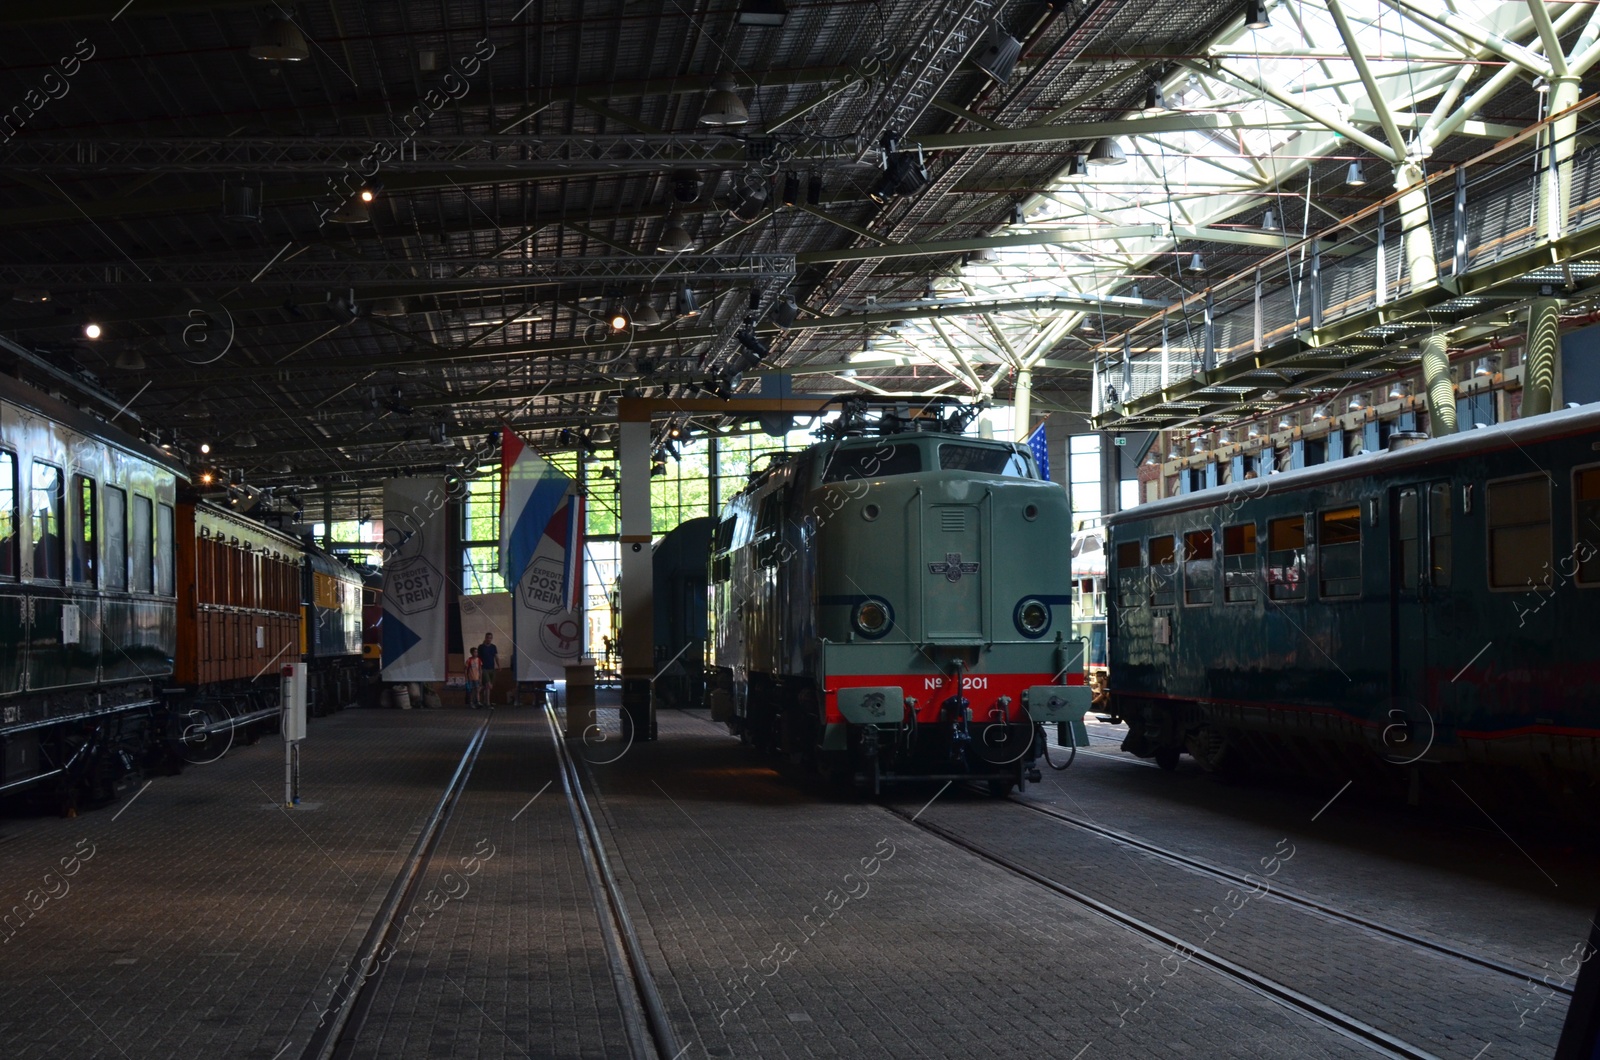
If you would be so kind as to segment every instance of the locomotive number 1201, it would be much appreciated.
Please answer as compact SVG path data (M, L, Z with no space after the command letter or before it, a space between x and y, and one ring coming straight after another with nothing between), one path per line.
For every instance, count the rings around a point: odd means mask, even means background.
M988 678L983 676L963 676L961 680L961 686L963 690L984 690L988 688ZM944 687L947 679L943 676L925 678L924 690L938 689Z

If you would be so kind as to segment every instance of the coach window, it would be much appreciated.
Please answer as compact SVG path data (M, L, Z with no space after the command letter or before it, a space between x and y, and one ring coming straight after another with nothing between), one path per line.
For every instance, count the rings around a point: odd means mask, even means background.
M1214 542L1213 531L1209 529L1184 533L1184 599L1186 605L1208 605L1214 601L1215 573Z
M1176 599L1176 567L1175 538L1172 534L1149 539L1150 591L1152 606L1159 607L1174 606Z
M133 498L133 514L129 553L131 561L133 591L149 593L153 591L153 518L152 503L149 498L135 494Z
M1267 578L1270 600L1303 600L1305 595L1304 572L1305 522L1303 515L1271 520L1268 524L1268 557Z
M102 569L103 585L104 589L127 590L127 526L126 493L120 488L107 485L102 494L103 509L101 525L104 542L104 564Z
M1574 470L1574 557L1564 565L1569 569L1576 563L1576 580L1583 585L1600 585L1600 466Z
M1429 493L1429 517L1431 584L1437 588L1448 588L1451 584L1453 561L1451 492L1449 484L1440 483L1431 485Z
M72 536L73 545L71 558L72 580L77 583L93 585L95 581L96 533L96 501L94 480L82 474L73 474L71 494L76 508L76 525L73 529Z
M0 577L15 579L18 575L18 566L16 465L14 454L0 450Z
M62 520L63 510L63 484L61 471L56 467L36 461L32 465L30 510L33 551L33 576L34 580L62 581L64 572L64 547Z
M1541 474L1487 484L1489 549L1489 578L1491 588L1524 590L1530 586L1542 586L1552 575L1552 552L1549 478Z
M1400 564L1400 587L1405 590L1415 590L1419 584L1420 556L1420 531L1418 499L1418 491L1414 486L1399 490L1396 526Z
M164 596L175 596L175 526L174 513L171 506L163 504L158 508L157 545L159 559L157 571L157 592Z
M1255 522L1224 527L1223 555L1224 575L1224 598L1227 603L1251 602L1256 599L1257 528Z
M1319 513L1319 549L1320 595L1325 598L1351 597L1361 595L1361 510L1358 505Z
M1139 541L1117 543L1115 552L1118 606L1124 608L1137 608L1143 604L1143 594L1141 546Z

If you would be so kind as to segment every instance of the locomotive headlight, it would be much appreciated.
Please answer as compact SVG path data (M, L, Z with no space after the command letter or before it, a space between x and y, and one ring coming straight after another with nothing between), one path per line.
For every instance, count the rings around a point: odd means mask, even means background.
M1035 598L1026 598L1017 605L1014 615L1014 620L1018 629L1025 637L1036 638L1045 634L1051 625L1051 610L1047 604Z
M881 637L887 632L892 622L892 618L887 604L876 599L869 599L858 605L854 612L853 621L856 630L864 636L871 638Z

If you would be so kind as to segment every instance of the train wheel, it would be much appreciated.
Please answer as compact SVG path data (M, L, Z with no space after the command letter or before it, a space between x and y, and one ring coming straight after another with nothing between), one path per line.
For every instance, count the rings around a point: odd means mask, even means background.
M1155 762L1165 771L1175 771L1179 763L1181 750L1173 747L1161 747L1155 754Z

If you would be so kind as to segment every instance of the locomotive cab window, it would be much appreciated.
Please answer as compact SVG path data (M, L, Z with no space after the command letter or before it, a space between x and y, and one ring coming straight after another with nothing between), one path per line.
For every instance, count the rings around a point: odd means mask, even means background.
M1268 521L1268 559L1267 576L1269 597L1274 600L1303 600L1305 595L1304 571L1305 521L1303 515Z
M1489 581L1492 589L1525 589L1531 585L1543 585L1550 575L1552 560L1550 490L1548 478L1542 474L1487 483L1489 551Z
M18 578L18 526L16 464L15 456L11 452L0 451L0 578L13 579Z
M1214 601L1215 575L1214 541L1213 530L1188 531L1184 536L1184 601L1186 605L1208 605Z
M1361 510L1358 505L1319 513L1319 591L1323 598L1334 598L1359 596L1361 591Z
M33 575L34 580L62 581L64 573L64 541L62 519L64 506L62 472L54 466L35 461L32 465L30 499L30 518L33 553Z
M940 470L955 470L1022 478L1035 478L1027 459L1017 451L1000 447L946 443L939 446Z
M1138 608L1143 602L1141 543L1137 541L1119 543L1116 547L1116 574L1119 606L1125 608Z
M823 483L828 483L917 473L922 470L921 448L915 444L880 445L874 447L836 448L829 456L824 466Z
M1176 600L1176 558L1175 537L1170 534L1149 539L1150 592L1152 607L1174 606Z
M1589 543L1589 548L1579 551L1579 546L1575 546L1574 557L1564 565L1569 568L1576 564L1576 580L1580 585L1591 586L1600 584L1600 552L1596 552L1592 543L1600 540L1600 466L1574 470L1574 542Z
M94 585L96 578L96 490L94 480L82 474L73 474L71 495L76 509L76 523L72 535L71 572L73 582Z
M127 590L127 506L125 490L112 486L105 486L102 496L104 510L101 523L104 542L104 563L102 568L103 588L108 589Z
M754 539L757 552L757 562L764 566L776 565L781 543L780 526L783 503L783 492L781 488L766 495L761 501Z
M1226 527L1223 532L1224 598L1227 603L1251 602L1256 599L1257 526L1254 522Z

